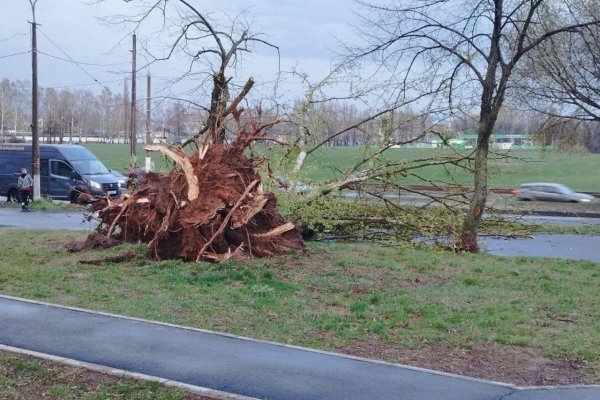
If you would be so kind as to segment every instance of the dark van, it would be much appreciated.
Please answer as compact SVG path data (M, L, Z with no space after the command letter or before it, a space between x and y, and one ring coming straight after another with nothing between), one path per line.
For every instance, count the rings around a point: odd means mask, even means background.
M79 193L88 193L95 196L107 194L115 198L121 195L119 182L94 154L82 146L66 145L40 145L40 185L41 195L47 197L58 200L69 200L76 203ZM32 157L32 144L0 144L0 196L6 196L9 201L18 201L19 195L17 185L20 168L26 167L28 172L32 173L31 161Z

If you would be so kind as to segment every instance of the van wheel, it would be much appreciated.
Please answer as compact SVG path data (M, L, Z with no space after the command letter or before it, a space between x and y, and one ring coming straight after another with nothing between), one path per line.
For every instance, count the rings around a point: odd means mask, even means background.
M11 203L18 203L20 202L20 198L19 193L16 189L11 189L13 190L10 190L7 197L7 201Z

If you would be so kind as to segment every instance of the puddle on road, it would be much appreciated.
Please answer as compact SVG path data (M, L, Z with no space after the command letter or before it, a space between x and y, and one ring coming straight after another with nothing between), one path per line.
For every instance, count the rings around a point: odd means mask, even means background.
M489 254L496 255L514 257L518 256L555 258L579 260L586 260L600 263L600 236L590 236L567 234L536 234L533 239L518 239L482 238L480 240L481 247Z

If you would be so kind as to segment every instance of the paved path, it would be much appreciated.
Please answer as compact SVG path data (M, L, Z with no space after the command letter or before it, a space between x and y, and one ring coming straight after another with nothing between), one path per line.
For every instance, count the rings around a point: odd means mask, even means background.
M600 388L575 388L560 390L540 390L522 391L508 386L400 366L280 345L266 342L136 320L32 303L0 296L0 344L106 366L241 395L278 400L330 399L459 400L555 400L600 400Z
M48 229L61 230L92 230L92 225L90 222L84 221L84 213L81 211L66 212L30 210L29 212L23 212L18 208L0 208L0 226L11 227L26 229L37 229L44 230Z

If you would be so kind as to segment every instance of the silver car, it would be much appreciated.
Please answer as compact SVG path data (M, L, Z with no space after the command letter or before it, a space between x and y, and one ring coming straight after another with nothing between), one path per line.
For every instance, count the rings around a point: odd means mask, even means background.
M589 203L599 200L595 197L587 194L575 192L569 188L561 184L549 183L529 183L521 185L519 189L513 191L513 194L517 195L519 200L526 201L549 201L560 202L583 203Z

